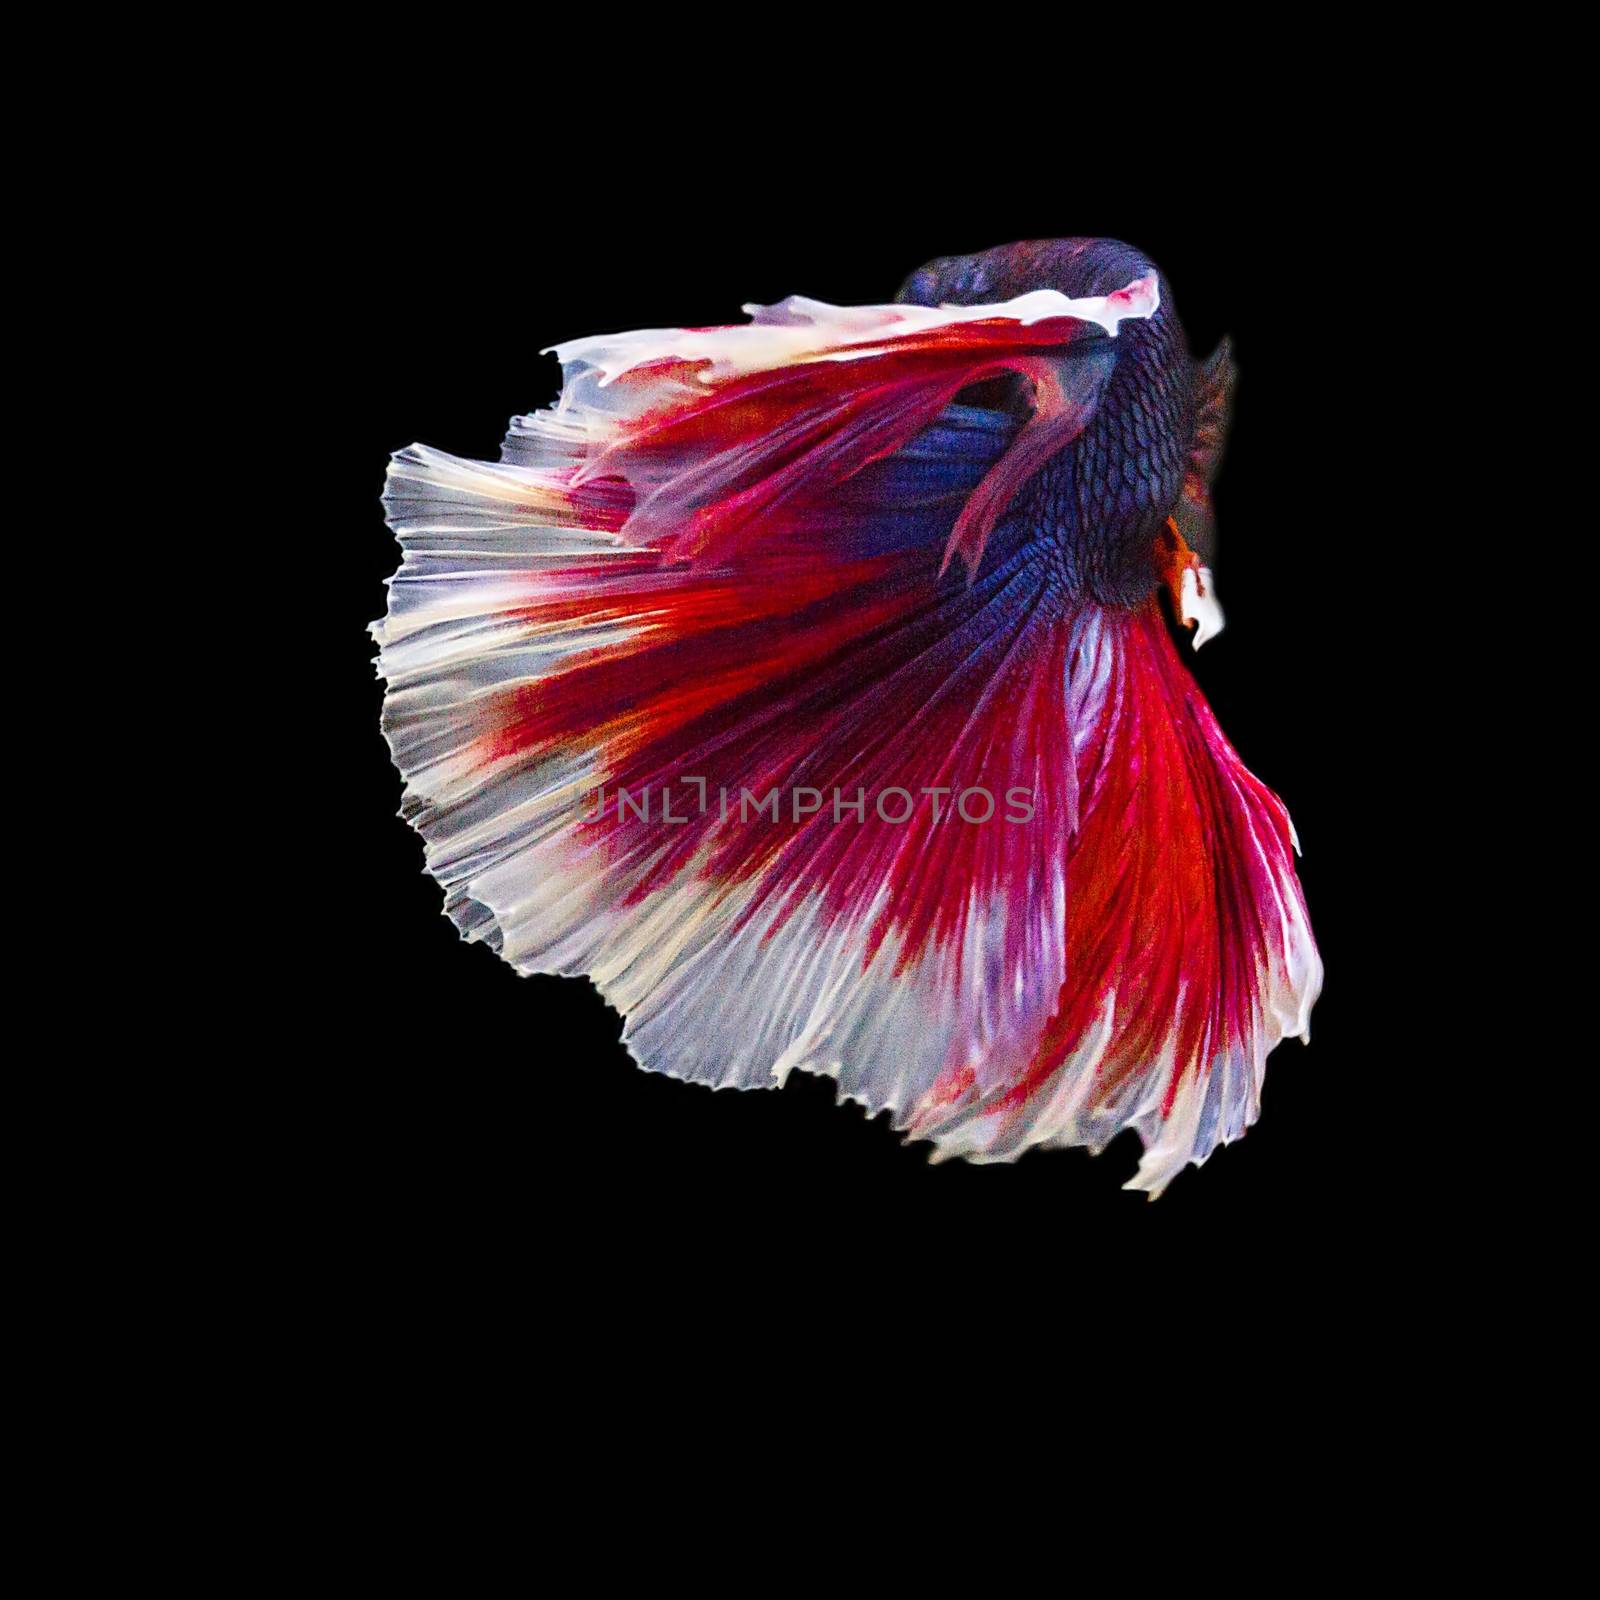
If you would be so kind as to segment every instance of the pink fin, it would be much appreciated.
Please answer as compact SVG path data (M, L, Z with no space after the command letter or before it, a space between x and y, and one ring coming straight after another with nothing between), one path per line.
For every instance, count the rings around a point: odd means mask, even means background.
M1018 490L1047 460L1076 438L1090 420L1111 368L1110 352L1091 350L1074 359L1040 359L1020 364L1017 369L1034 380L1035 411L1008 449L972 493L959 516L945 548L940 572L946 571L953 556L959 554L967 568L969 580L977 574L990 533Z

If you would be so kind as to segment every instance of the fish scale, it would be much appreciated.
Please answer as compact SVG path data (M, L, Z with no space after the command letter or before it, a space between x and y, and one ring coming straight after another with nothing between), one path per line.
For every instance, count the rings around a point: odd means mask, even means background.
M1196 419L1195 371L1168 284L1148 257L1119 241L1073 238L1008 246L969 257L943 258L911 276L899 297L912 303L969 305L1006 299L1046 287L1074 297L1103 294L1143 275L1156 273L1162 294L1155 316L1121 328L1116 362L1096 412L1079 438L1046 464L1020 489L1016 503L1039 537L1061 545L1064 569L1083 595L1102 603L1133 604L1151 594L1159 582L1150 560L1151 545L1182 486Z

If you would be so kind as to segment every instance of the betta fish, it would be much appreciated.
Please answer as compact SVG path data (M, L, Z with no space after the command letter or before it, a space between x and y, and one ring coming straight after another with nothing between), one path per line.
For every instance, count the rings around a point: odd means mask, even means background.
M1298 847L1285 806L1237 758L1176 650L1163 606L1198 645L1222 625L1211 570L1211 497L1234 377L1228 348L1194 361L1161 272L1137 250L1112 240L1068 237L941 259L912 274L893 304L841 307L799 297L745 309L747 324L583 337L557 347L564 387L552 408L514 419L495 464L414 445L393 456L383 500L404 554L377 625L384 730L448 917L523 973L587 975L625 1019L623 1041L641 1067L714 1087L776 1088L795 1070L833 1077L840 1093L946 1157L1006 1161L1033 1147L1103 1146L1130 1127L1144 1146L1132 1187L1155 1193L1257 1119L1267 1054L1284 1036L1306 1036L1322 972L1292 858Z

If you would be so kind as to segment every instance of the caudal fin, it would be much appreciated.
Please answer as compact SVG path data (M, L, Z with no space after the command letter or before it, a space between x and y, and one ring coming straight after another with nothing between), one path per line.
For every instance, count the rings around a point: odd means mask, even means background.
M570 347L562 405L515 424L498 464L467 462L418 445L394 457L385 504L405 553L377 637L386 733L448 914L522 972L586 973L626 1017L624 1039L642 1065L715 1087L772 1087L795 1069L836 1077L842 1092L952 1155L1004 1160L1035 1144L1102 1143L1132 1125L1147 1145L1137 1184L1155 1191L1255 1118L1266 1051L1304 1026L1320 975L1293 870L1284 808L1239 765L1175 653L1157 611L1106 610L1065 594L1005 500L1037 437L1017 416L957 402L959 391L1001 369L1033 375L1050 434L1097 403L1093 376L1121 318L1150 314L1154 292L1137 284L1100 302L1033 297L991 308L771 308L748 328L633 335Z

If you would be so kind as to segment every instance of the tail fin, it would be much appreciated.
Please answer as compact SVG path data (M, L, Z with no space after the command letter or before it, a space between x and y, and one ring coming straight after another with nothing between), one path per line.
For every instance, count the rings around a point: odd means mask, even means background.
M496 465L413 447L395 456L384 501L406 555L375 633L386 690L383 725L406 786L404 805L456 924L522 971L587 974L626 1017L624 1039L643 1066L717 1087L772 1087L795 1069L835 1076L843 1093L952 1155L1004 1160L1035 1144L1103 1143L1129 1125L1147 1144L1137 1184L1154 1190L1254 1120L1266 1050L1304 1025L1319 979L1281 805L1240 766L1174 652L1157 610L1111 611L1066 596L994 485L1020 435L1017 417L954 402L974 374L1096 355L1121 316L1149 314L1133 287L1105 301L967 308L960 313L788 303L746 329L626 336L573 349L561 407L517 422ZM1044 397L1088 412L1094 385Z

